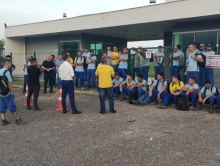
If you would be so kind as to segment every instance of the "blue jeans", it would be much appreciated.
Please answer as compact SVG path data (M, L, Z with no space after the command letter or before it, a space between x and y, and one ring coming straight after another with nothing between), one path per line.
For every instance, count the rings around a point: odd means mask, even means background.
M122 85L122 90L121 95L123 100L126 96L127 95L130 100L132 93L129 89L131 87L127 87L124 85Z
M76 71L75 74L76 78L75 83L75 85L78 89L78 80L80 80L80 86L83 87L84 87L84 72L80 72Z
M138 93L138 97L139 99L142 95L146 94L146 90L145 92L142 87L138 87L133 89L133 93L135 93L136 90Z
M156 101L157 99L157 97L159 92L155 89L153 89L152 92L152 98L151 96L152 101ZM160 95L160 97L162 100L163 101L165 97L165 96L169 95L168 94L167 90L164 90Z
M28 77L29 79L28 75L24 75L24 81L23 88L23 92L27 91L26 90L26 85L28 82Z
M113 87L113 89L115 96L118 96L119 95L119 91L120 87L118 85L117 87Z
M148 78L149 66L142 66L141 69L141 73L143 76L144 80L148 81Z
M189 93L188 100L192 102L192 106L196 107L197 99L198 101L198 95L197 91L193 91L195 92ZM181 94L181 96L186 96L186 91L182 91Z
M12 94L8 95L7 97L0 97L0 112L1 114L5 114L5 113L7 110L8 108L11 113L17 112L16 111L16 106L14 100L14 95L10 95Z
M219 109L220 109L220 95L216 96L216 103Z
M140 70L140 68L134 68L134 71L136 74L137 75L141 73ZM147 80L146 79L146 81L147 81Z
M200 86L204 86L206 80L209 80L210 81L212 85L214 85L213 70L213 68L200 68L200 78L199 78L201 82Z
M137 100L142 101L142 106L149 104L151 101L151 97L149 97L149 93L147 93L143 95Z
M88 87L91 87L92 84L92 87L95 87L95 82L96 78L95 73L95 69L88 69L87 72L87 83ZM91 85L91 81L92 79L92 83Z
M56 73L53 73L52 78L52 85L55 86L56 86Z
M154 67L155 71L155 79L157 79L157 76L159 72L163 72L164 74L164 66L160 65L162 66L156 66ZM146 79L146 81L147 81L147 80Z
M179 78L179 66L173 66L172 69L172 75L177 75Z
M168 106L169 103L172 102L176 105L178 105L178 100L180 95L176 96L175 96L170 93L170 95L169 93L166 97L165 95L163 102L162 100L162 105L167 106ZM174 91L177 92L179 92L179 90Z
M59 78L59 74L57 74L58 80L58 91L60 89L61 83L61 79Z
M63 111L66 111L66 98L67 94L68 94L71 106L72 111L77 111L75 104L74 91L74 85L73 80L67 81L63 80L61 83L62 87L62 103Z
M53 87L53 73L45 73L44 71L44 92L46 92L47 88L48 81L49 81L50 91L52 91Z
M126 80L126 77L127 69L123 68L118 68L118 71L121 77L125 80Z
M87 78L87 70L88 70L86 66L84 69L84 78L82 78L86 80Z
M214 97L213 96L209 98L208 98L205 103L207 104L214 103L216 102L214 101L216 101ZM202 96L202 99L206 98L204 97L206 96Z
M112 111L114 110L114 95L113 88L111 87L109 88L100 88L99 96L100 100L100 112L102 113L106 113L105 103L105 99L106 95L107 94L109 101L109 110Z
M113 69L115 73L118 72L118 66L120 65L112 65Z
M190 77L195 77L196 80L195 81L196 84L200 85L199 76L199 72L197 71L188 71L187 74L187 82L188 82Z

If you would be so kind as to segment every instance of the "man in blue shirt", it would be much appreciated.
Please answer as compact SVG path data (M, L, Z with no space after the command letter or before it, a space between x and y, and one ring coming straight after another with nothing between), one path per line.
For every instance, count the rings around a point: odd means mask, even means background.
M173 62L173 64L170 64L171 68L171 73L172 71L171 75L178 75L179 77L179 70L180 62L181 52L178 51L178 46L175 45L174 48L173 56L171 53L170 56L169 64L172 60Z
M16 68L16 66L12 63L10 68L8 69L10 73L10 74L12 78L12 70L13 72ZM10 55L6 55L5 58L11 60L11 56ZM4 64L2 64L1 67L2 69L4 66Z
M118 98L120 86L121 83L125 81L124 80L122 77L121 78L119 73L115 73L115 77L112 82L113 84L113 88L115 96L116 101Z
M90 53L87 47L84 47L84 54L83 52L82 56L86 62L87 58L89 58L90 54ZM84 69L84 80L87 80L87 69L88 65L86 65Z
M28 82L28 77L27 68L31 66L31 62L30 62L32 58L30 55L27 55L27 59L28 60L24 61L23 66L24 64L24 70L23 68L24 74L24 80L23 89L23 93L25 93L26 89L26 85Z
M65 61L62 59L64 57L60 54L59 53L58 58L56 61L56 68L58 80L58 91L60 88L61 84L61 80L59 76L59 69L60 65Z
M96 81L95 71L96 65L95 67L96 61L96 56L94 55L94 51L92 50L90 50L90 54L86 61L86 64L88 64L87 71L87 84L88 88L87 89L91 88L91 79L92 81L92 88L95 89L95 79Z
M0 112L3 126L8 124L11 122L8 122L5 116L5 114L8 108L13 115L15 119L15 124L26 124L26 122L23 122L21 118L19 118L16 112L16 106L14 100L14 94L12 88L12 79L9 71L5 71L8 70L11 66L11 60L6 58L6 59L3 60L3 63L4 65L2 69L0 69L0 75L3 75L5 72L5 76L6 76L8 81L8 85L5 85L8 87L9 91L7 95L0 95Z
M134 80L133 82L131 74L127 74L126 80L120 84L120 90L122 98L120 101L122 101L126 100L126 96L127 94L129 101L131 98L131 93L130 88L133 83L134 85Z
M142 58L142 62L141 73L143 76L143 78L145 81L148 80L148 76L150 63L150 59L148 58L146 58L146 50L145 50L141 47L139 46L141 58Z
M121 54L121 56L119 58L120 63L119 64L119 68L118 66L119 70L118 68L120 76L125 80L126 79L127 67L128 53L128 49L126 48L123 49L123 54Z
M153 55L154 59L154 64L155 68L154 66L155 72L155 79L157 79L157 76L159 72L163 72L164 74L164 66L163 62L164 54L162 51L162 46L158 46L158 51L154 53L154 57Z
M208 79L206 82L205 80L205 86L200 90L199 94L199 98L196 109L197 110L201 109L203 103L204 104L209 104L209 109L208 111L211 115L213 112L213 105L215 101L215 97L217 90L215 86L211 85L211 83Z

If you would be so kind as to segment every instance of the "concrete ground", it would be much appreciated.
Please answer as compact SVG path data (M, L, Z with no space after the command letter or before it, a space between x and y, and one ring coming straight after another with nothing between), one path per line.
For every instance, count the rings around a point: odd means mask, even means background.
M193 111L183 112L172 109L160 110L151 105L143 107L131 105L125 102L115 101L115 108L118 112L115 114L109 114L103 115L99 114L99 102L97 96L82 94L76 94L76 104L78 109L84 113L77 115L72 115L70 112L64 115L60 112L56 111L57 103L57 96L49 100L39 101L39 105L45 110L37 112L28 111L22 106L23 102L23 95L20 90L15 90L18 114L29 123L26 125L15 125L12 116L7 112L8 120L12 123L6 126L0 126L0 134L1 142L0 146L1 166L62 166L122 166L219 166L220 160L220 115L216 114L211 115L204 111L192 112ZM41 95L41 99L51 98L51 94ZM106 105L108 109L108 103L106 100Z

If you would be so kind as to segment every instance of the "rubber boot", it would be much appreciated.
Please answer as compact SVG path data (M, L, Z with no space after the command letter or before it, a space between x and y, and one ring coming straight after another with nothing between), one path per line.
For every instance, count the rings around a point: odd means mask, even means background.
M197 105L196 108L192 111L196 111L201 109L202 103L198 102L197 101Z
M210 101L209 110L208 112L211 114L213 114L213 103L211 102Z

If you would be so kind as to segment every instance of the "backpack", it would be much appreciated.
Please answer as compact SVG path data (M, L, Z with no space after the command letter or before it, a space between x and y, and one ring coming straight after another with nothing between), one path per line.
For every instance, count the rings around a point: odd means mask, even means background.
M5 75L8 70L5 70L3 74L1 75L0 76L0 96L4 96L8 94L10 90L9 91L8 83L8 79L6 75Z
M216 87L215 86L216 90L215 96L218 96L219 94L218 88ZM204 95L206 95L206 92L207 88L205 86ZM211 87L211 91L212 93L212 89L214 86Z
M169 86L170 84L167 80L167 88L166 89L169 94L170 92ZM159 82L157 79L157 85L155 87L156 91L159 83ZM165 79L164 81L163 79L162 86L164 86Z
M184 111L188 111L189 110L189 106L188 99L186 96L180 96L178 101L177 110Z
M153 53L151 53L151 55L150 62L154 62Z
M196 52L195 55L201 55L203 59L203 62L198 62L197 60L197 66L203 68L205 68L206 60L206 56L202 53Z
M86 64L86 60L88 60L84 57L81 57L81 61L82 59L83 58L84 58L83 67L84 69L87 68L88 64ZM76 63L78 59L78 55L76 58Z

